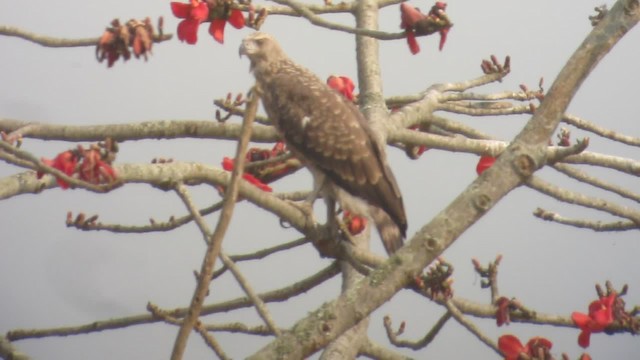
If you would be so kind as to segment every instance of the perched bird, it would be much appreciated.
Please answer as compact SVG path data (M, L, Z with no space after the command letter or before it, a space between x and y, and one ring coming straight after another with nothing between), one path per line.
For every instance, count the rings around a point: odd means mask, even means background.
M395 179L387 163L383 144L379 143L367 121L357 107L327 85L311 72L291 60L273 37L265 33L257 32L245 37L240 47L240 55L246 55L251 61L250 69L255 77L265 111L293 154L309 168L314 178L314 190L309 198L312 202L321 193L332 212L330 218L335 219L333 205L337 201L342 208L356 214L371 217L375 223L386 250L390 254L400 248L406 235L407 223L402 197Z

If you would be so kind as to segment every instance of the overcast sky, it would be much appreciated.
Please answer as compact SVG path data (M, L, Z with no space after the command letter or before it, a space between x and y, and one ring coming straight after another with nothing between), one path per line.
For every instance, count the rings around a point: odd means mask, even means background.
M38 195L26 195L0 201L0 330L77 325L110 318L143 313L148 300L166 308L187 306L195 286L192 271L199 268L204 250L201 236L193 224L165 234L123 235L67 229L64 223L67 210L99 215L104 223L145 224L149 218L163 220L186 212L176 195L138 185L128 185L104 196L80 190L50 190ZM50 49L15 38L0 37L0 117L60 124L102 124L174 119L215 121L212 100L233 92L246 92L253 82L246 59L238 59L239 41L253 30L228 27L224 46L214 42L202 26L196 47L174 40L154 46L150 61L119 62L111 69L95 61L94 48ZM603 234L569 228L535 219L531 214L538 206L570 216L611 220L610 216L565 205L524 188L514 191L447 250L444 256L455 266L455 295L481 302L489 301L489 292L480 289L469 259L476 256L484 263L503 253L499 279L501 294L520 299L526 306L541 312L568 316L573 311L586 312L589 302L595 299L594 283L610 280L618 290L625 283L631 286L626 300L629 308L640 302L637 256L640 251L637 232ZM588 18L597 2L495 0L491 1L450 1L447 11L455 25L442 52L437 52L438 37L418 38L422 51L413 57L403 40L381 43L380 53L385 96L415 94L435 83L467 80L480 75L480 61L490 55L511 56L512 72L503 82L473 91L482 92L514 90L523 82L533 89L542 75L547 87L591 28ZM172 17L168 1L22 1L0 0L0 23L55 37L82 38L99 36L113 18L165 17L165 32L174 32L179 20ZM568 112L628 135L639 136L637 97L640 32L634 28L602 62L575 96ZM476 155L431 150L413 162L397 149L390 149L389 157L405 198L410 236L440 211L475 178ZM160 323L82 336L21 341L15 345L36 359L167 358L178 328ZM274 34L291 57L323 78L335 73L357 79L353 35L314 28L302 19L270 16L261 30ZM214 140L132 141L121 144L117 163L148 162L155 157L169 157L179 161L196 161L214 165L234 153L235 143ZM247 203L240 203L223 246L228 254L242 253L299 238L299 232L281 229L276 218ZM330 263L309 246L241 267L257 291L271 290L314 273ZM377 341L386 345L381 317L388 313L396 324L407 320L406 339L422 338L444 310L404 291L373 315L369 333ZM433 344L419 352L402 351L415 358L462 358L461 352L477 358L495 358L495 354L451 320ZM493 338L512 332L525 341L532 336L544 336L554 341L554 355L566 352L574 359L583 351L577 345L578 330L516 325L496 329L494 321L473 319ZM336 279L287 304L268 305L278 325L284 328L339 293L340 282ZM638 337L597 335L588 351L596 359L632 359L640 352ZM519 131L529 116L496 118L457 116L453 118L507 141ZM217 336L224 349L235 358L243 358L271 339L222 334ZM591 136L590 150L638 159L638 152L573 128L573 138ZM40 156L53 157L73 144L25 140L23 148ZM227 275L214 283L208 303L243 295ZM273 184L276 191L310 189L311 177L303 171ZM253 308L206 318L212 322L243 321L260 324ZM381 11L380 29L393 32L399 30L399 5ZM638 189L638 179L598 169L592 173L631 189ZM186 359L200 359L210 354L199 337L192 335ZM575 190L589 189L545 168L538 175ZM218 192L202 187L195 189L197 203L203 207L219 200ZM0 162L0 177L23 171ZM598 192L591 193L637 208L635 204ZM353 24L349 16L330 16L332 20ZM411 1L426 11L433 3ZM372 250L385 253L376 238Z

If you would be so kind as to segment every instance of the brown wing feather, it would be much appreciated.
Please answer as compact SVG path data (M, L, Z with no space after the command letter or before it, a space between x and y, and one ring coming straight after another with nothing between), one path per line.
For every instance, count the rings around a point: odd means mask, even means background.
M268 81L258 81L263 93L262 97L265 110L282 134L290 147L306 161L325 172L332 181L353 195L365 199L371 204L384 210L398 226L403 236L406 235L407 222L402 199L394 177L387 165L381 146L377 144L372 132L363 116L355 106L344 99L314 75L292 63L278 66L278 72L270 75Z

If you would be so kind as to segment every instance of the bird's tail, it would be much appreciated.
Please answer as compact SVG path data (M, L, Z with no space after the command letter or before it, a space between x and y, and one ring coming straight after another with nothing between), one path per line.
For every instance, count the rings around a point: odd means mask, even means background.
M403 235L399 227L385 211L375 206L370 206L369 213L375 224L378 232L385 248L388 254L391 254L403 246Z

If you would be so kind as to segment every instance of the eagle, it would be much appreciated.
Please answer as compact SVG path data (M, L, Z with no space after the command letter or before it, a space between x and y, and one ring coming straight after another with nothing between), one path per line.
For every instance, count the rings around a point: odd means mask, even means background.
M239 52L250 59L250 71L254 74L263 106L268 116L292 153L312 172L315 187L308 199L312 202L320 194L327 200L327 207L331 214L328 221L335 217L333 207L337 201L342 209L371 218L375 224L387 253L391 254L401 247L406 236L407 221L401 194L394 176L386 160L384 146L372 130L368 122L358 108L308 70L291 60L271 35L256 31L243 39Z

